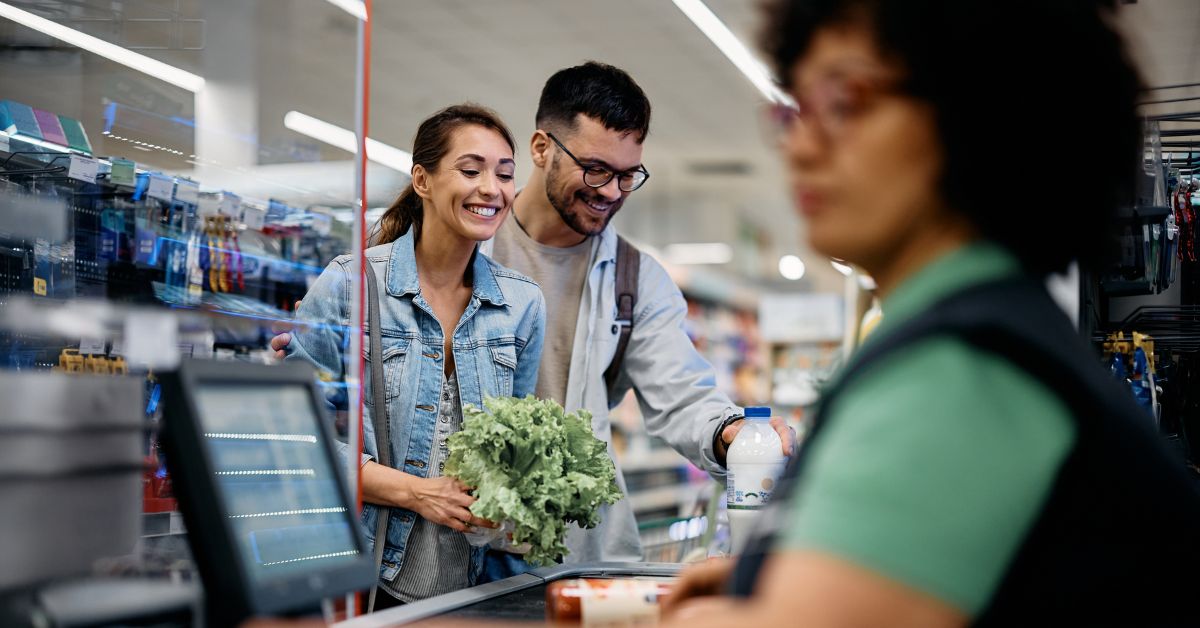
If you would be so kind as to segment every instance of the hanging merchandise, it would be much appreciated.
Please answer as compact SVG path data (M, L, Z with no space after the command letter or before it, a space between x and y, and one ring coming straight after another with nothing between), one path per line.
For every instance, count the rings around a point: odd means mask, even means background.
M1180 180L1173 195L1174 221L1179 233L1178 258L1186 262L1197 262L1196 250L1197 210L1194 196L1200 193L1200 183L1189 177L1187 180Z
M245 293L245 286L244 265L239 242L238 227L231 221L228 226L231 236L231 248L233 252L233 262L235 270L235 283L238 293Z
M1127 371L1125 367L1125 361L1123 355L1115 351L1109 358L1109 369L1113 376L1115 378L1122 382L1127 381Z
M1143 347L1137 347L1134 352L1133 359L1133 375L1129 382L1134 397L1138 404L1153 415L1158 415L1155 408L1154 377L1150 359Z
M1160 418L1155 364L1154 341L1150 336L1134 331L1132 335L1132 342L1127 340L1123 332L1111 333L1104 344L1105 360L1114 377L1129 387L1136 402L1158 423Z

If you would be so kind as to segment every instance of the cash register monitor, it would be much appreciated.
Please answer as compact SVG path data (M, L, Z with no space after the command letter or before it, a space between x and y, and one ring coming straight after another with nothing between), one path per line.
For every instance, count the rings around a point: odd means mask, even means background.
M375 579L373 565L357 523L358 516L348 490L312 369L302 364L265 365L190 360L164 380L166 408L163 439L172 480L188 532L190 544L205 587L211 621L234 622L248 616L301 613L320 608L320 600L371 587Z

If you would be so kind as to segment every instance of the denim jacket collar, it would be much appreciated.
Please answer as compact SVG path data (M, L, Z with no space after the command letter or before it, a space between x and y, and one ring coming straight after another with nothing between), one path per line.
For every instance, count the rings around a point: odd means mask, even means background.
M419 281L416 264L413 231L411 227L404 235L394 241L386 277L387 293L393 296L416 295L420 290ZM474 282L473 295L481 300L497 306L504 306L508 304L498 283L491 263L479 252L478 244L472 258Z

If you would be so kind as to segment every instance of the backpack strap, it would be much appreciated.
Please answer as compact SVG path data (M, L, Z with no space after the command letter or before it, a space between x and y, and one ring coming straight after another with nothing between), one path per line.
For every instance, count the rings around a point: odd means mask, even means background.
M617 308L616 324L620 327L616 352L604 375L607 388L611 396L619 375L632 331L638 288L638 279L640 268L640 251L618 234L616 265L615 293Z
M375 433L377 457L380 464L391 467L390 435L387 417L386 390L383 365L378 363L383 355L380 325L380 311L376 273L368 263L366 275L369 334L369 353L373 362L370 374L374 407L372 418ZM387 536L387 530L390 517L390 508L377 505L377 520L374 547L374 560L376 581L369 595L367 613L373 611L379 587L378 578Z

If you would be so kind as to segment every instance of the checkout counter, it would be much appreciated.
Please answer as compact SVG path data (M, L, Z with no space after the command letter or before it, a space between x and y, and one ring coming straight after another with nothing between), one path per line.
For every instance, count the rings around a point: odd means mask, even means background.
M428 619L447 619L542 622L546 617L546 589L551 583L574 578L653 579L672 580L683 565L671 563L595 563L590 564L561 565L537 570L498 581L454 592L335 624L335 628L380 628Z
M63 374L7 375L0 380L4 397L27 399L0 412L0 494L0 531L6 535L0 570L0 626L234 626L251 617L321 617L322 602L371 587L377 576L341 471L335 440L312 369L300 364L269 365L191 360L172 373L162 373L163 426L159 431L200 583L115 574L97 578L93 564L118 556L133 557L146 539L139 540L143 437L147 434L138 378L81 378ZM577 578L670 580L681 565L662 563L601 563L555 566L342 622L341 627L393 626L434 617L542 622L546 617L546 590L552 583Z

